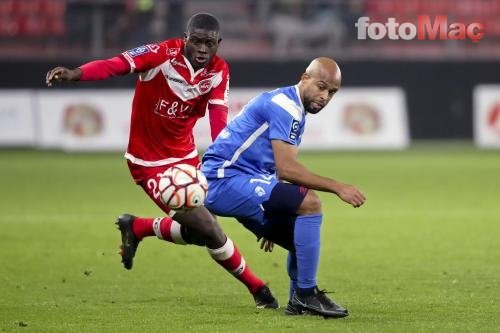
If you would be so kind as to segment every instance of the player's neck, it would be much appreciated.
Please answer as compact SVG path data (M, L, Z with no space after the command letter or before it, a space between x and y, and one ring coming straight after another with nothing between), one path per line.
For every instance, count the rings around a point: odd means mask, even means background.
M304 91L303 93L304 88L302 82L300 81L297 85L299 93L299 97L303 105L304 101Z

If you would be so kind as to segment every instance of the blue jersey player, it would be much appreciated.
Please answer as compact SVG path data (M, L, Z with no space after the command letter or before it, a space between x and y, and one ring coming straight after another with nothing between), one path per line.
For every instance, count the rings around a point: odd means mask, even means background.
M333 193L355 208L361 206L366 199L362 192L353 186L313 173L297 161L298 149L308 114L316 114L327 104L341 86L341 71L334 60L322 57L313 60L302 75L298 84L263 93L251 100L220 134L204 155L202 170L209 181L209 191L205 203L208 209L217 215L234 217L248 229L263 240L268 251L274 243L288 250L287 269L290 280L290 297L285 313L290 315L309 313L336 318L348 316L348 310L334 303L318 288L316 278L320 249L320 228L322 221L321 201L313 190Z

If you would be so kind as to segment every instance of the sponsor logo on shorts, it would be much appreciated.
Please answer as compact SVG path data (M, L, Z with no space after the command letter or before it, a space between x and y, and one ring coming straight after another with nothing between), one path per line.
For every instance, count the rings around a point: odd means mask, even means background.
M264 196L266 193L264 189L260 186L256 186L254 192L255 190L256 195L260 197Z

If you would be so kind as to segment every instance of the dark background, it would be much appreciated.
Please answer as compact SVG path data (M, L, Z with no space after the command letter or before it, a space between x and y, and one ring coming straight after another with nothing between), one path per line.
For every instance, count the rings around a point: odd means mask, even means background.
M339 61L342 70L344 87L376 87L395 86L402 87L406 93L409 115L410 133L412 139L472 139L472 116L473 100L472 95L474 87L479 84L497 83L500 79L500 62L495 61ZM235 61L230 61L232 87L271 87L294 84L297 80L309 61ZM58 65L76 67L86 60L81 61L69 60L56 62L52 61L0 61L0 71L4 79L0 81L0 89L31 88L37 89L45 87L44 77L47 70ZM113 78L106 81L59 85L58 89L84 88L106 87L111 88L132 88L135 84L135 75Z
M183 35L187 21L194 13L211 12L220 20L223 40L218 53L230 63L232 87L276 87L295 83L311 59L320 56L330 56L338 61L343 71L343 87L401 87L406 92L411 139L472 139L473 89L480 84L500 84L500 0L415 0L411 1L387 0L94 0L0 0L0 89L28 88L45 89L44 79L46 71L55 66L75 67L90 60L110 57L137 46ZM418 15L447 15L449 22L480 23L484 25L485 36L477 43L467 40L375 40L358 40L355 25L360 17L369 17L370 22L387 22L388 18L395 18L397 22L415 23ZM135 84L135 75L99 82L77 83L78 88L132 88ZM72 89L76 84L57 85L55 89Z

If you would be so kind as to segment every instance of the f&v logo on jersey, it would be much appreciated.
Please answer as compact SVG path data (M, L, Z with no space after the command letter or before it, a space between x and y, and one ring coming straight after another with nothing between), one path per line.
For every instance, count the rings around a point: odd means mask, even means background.
M159 99L155 106L154 112L159 115L163 117L174 118L185 118L189 117L191 107L190 105L181 103L177 101L169 102L163 99Z
M300 124L299 121L294 119L292 122L290 130L289 138L292 140L296 140L297 139L300 126L298 125Z

